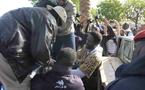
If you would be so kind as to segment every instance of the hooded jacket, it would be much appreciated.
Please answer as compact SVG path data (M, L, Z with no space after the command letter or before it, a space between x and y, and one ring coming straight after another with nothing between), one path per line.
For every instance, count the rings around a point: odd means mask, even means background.
M36 61L37 62L41 63L45 63L49 60L50 56L49 49L52 37L56 26L57 26L55 18L52 15L47 9L43 8L21 8L19 9L13 10L8 12L1 17L0 20L0 53L4 56L11 67L15 75L20 82L22 82L27 75L34 69Z
M74 75L72 75L70 71L71 67L66 66L59 64L55 64L52 70L47 72L46 74L37 74L31 81L31 90L85 90L84 87L83 83L81 79L81 78L78 77Z
M105 90L145 90L145 55L134 59L131 63L127 64L125 64L119 67L116 71L116 80L110 83Z

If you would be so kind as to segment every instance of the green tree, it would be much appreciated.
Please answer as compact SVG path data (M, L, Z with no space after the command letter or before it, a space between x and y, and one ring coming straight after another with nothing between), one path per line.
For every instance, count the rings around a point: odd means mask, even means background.
M143 0L129 0L125 3L127 4L124 4L126 17L135 23L136 29L138 26L138 24L139 20L143 19L145 15L145 1Z
M72 2L76 5L77 11L78 13L80 9L80 0L72 0Z
M115 19L119 21L124 17L124 7L123 9L122 5L119 0L106 0L102 1L99 5L97 5L98 10L97 8L98 12L98 14L106 17L107 18L111 19Z
M93 17L95 17L97 13L97 8L91 8L90 12Z
M143 15L144 19L144 23L145 21L145 11Z

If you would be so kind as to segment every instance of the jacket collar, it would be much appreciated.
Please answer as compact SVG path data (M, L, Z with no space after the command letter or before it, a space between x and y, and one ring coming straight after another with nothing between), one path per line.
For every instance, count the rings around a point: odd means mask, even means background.
M71 67L66 66L59 64L55 64L53 67L52 72L55 72L61 75L70 75L71 73L70 74Z

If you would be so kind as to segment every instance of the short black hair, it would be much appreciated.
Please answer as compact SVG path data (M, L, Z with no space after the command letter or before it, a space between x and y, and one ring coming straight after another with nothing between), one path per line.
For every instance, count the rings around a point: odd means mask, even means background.
M95 19L99 19L99 16L95 16Z
M59 53L56 59L56 63L59 63L66 66L73 66L74 63L76 59L76 51L74 49L70 48L66 47L68 48L62 48Z
M122 28L126 30L127 29L129 28L129 24L128 23L124 23L122 27Z
M96 44L100 44L102 40L102 36L101 33L97 32L93 31L95 32L89 32L89 34L93 36L94 40L94 41Z
M80 13L78 13L77 12L76 17L80 17Z

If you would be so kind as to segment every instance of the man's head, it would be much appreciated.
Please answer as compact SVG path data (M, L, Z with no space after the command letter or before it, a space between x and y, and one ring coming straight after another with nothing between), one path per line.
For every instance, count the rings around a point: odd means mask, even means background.
M97 19L98 21L99 17L100 16L95 16L95 21Z
M136 57L137 57L145 53L145 30L143 30L139 32L135 35L134 40L135 44L135 48L133 54L133 58Z
M57 62L55 62L69 67L73 65L76 59L76 54L75 50L74 50L70 48L65 48L61 49L56 59Z
M100 45L100 43L102 40L102 35L98 32L89 32L88 35L86 43L86 48L89 49L94 49L99 43Z
M129 24L128 23L124 23L122 27L124 30L128 29L129 28Z
M57 4L61 6L65 6L68 0L57 0Z

